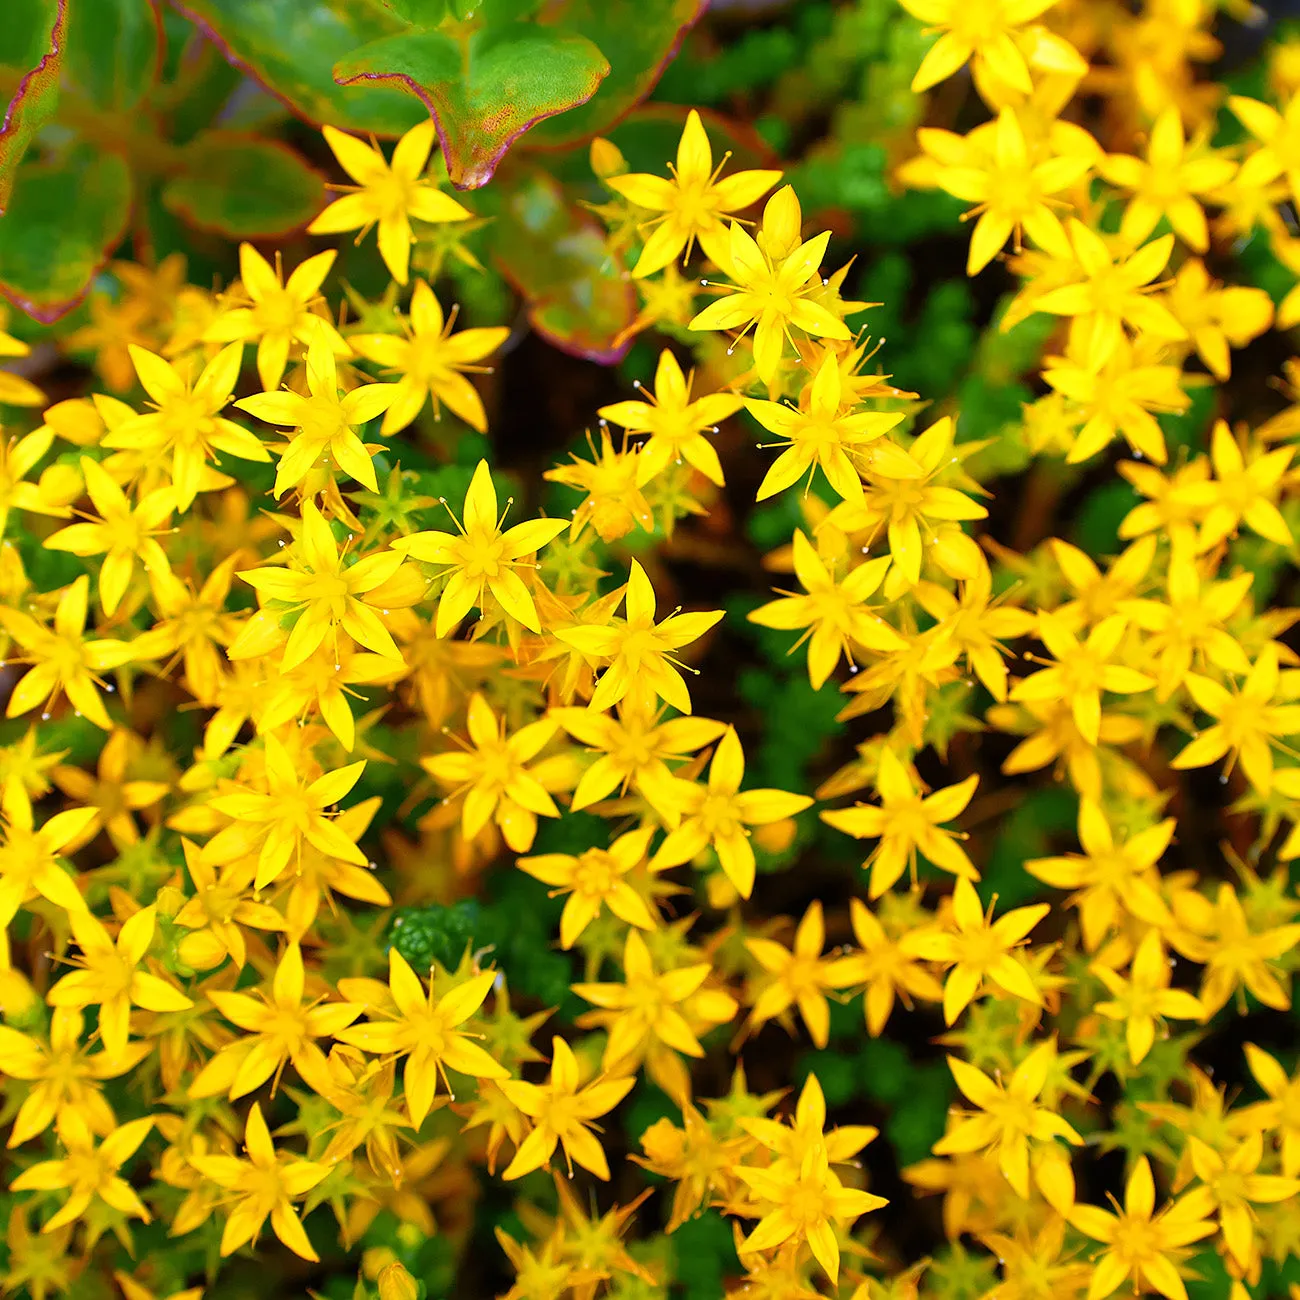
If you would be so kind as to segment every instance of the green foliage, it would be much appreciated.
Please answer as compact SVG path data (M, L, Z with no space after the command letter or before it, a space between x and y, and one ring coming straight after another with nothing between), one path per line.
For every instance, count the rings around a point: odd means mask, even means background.
M476 900L463 900L450 906L424 905L399 910L390 923L389 935L392 946L418 971L428 971L436 962L446 968L455 968L468 947L472 947L482 920L481 907Z
M1041 884L1024 871L1023 864L1028 859L1048 856L1053 850L1053 840L1068 841L1073 834L1077 818L1077 801L1070 790L1059 786L1032 791L1001 820L998 833L986 861L978 891L982 899L989 900L996 897L1001 908L1020 907L1043 893Z
M259 237L292 232L310 221L322 207L324 178L281 142L216 130L202 133L184 153L185 169L166 183L161 196L166 207L200 230L209 230L234 238ZM276 177L275 185L264 184L267 175Z
M795 3L777 20L689 50L662 77L659 103L643 104L704 0L182 0L164 12L151 0L83 0L67 14L63 0L7 0L0 31L0 258L0 292L43 321L72 308L127 235L157 252L179 247L199 265L217 240L286 235L305 227L323 206L327 155L291 124L285 105L307 120L391 139L434 114L451 184L466 190L476 218L455 248L419 231L414 269L445 280L467 323L509 322L517 293L529 328L560 350L606 364L628 358L627 377L650 375L660 339L625 340L639 307L637 289L609 255L584 141L606 132L634 170L659 170L676 147L687 101L745 117L704 114L717 159L729 150L732 166L776 165L764 143L806 151L788 170L809 217L835 213L835 266L857 254L843 296L883 302L863 318L896 382L934 403L922 420L959 410L958 441L994 441L969 462L979 480L1020 473L1030 460L1018 428L1029 382L1060 319L1033 314L1006 333L962 273L963 247L950 236L962 204L942 193L899 192L892 173L909 148L920 107L907 82L926 37L892 0ZM515 995L569 1023L588 1006L570 992L582 959L553 947L561 903L522 871L495 871L477 899L400 908L368 933L338 922L326 959L357 973L386 944L423 972L487 950ZM744 646L730 689L745 706L746 786L810 791L848 747L836 692L812 690L794 634L758 628L745 618L766 596L729 601L726 635ZM795 1081L815 1071L833 1111L870 1106L886 1111L881 1138L900 1167L924 1158L944 1129L953 1081L932 1048L864 1038L861 998L831 1004L831 1047L799 1056ZM380 492L366 504L382 530L448 527L443 497L457 512L486 441L446 414L376 457ZM1063 786L1031 785L980 845L981 895L1005 912L1041 892L1023 863L1073 840L1078 803ZM710 1208L659 1241L681 1300L716 1300L739 1269L729 1223ZM1071 493L1057 530L1095 557L1119 551L1119 522L1140 499L1127 483L1064 469ZM455 1295L458 1244L414 1231L383 1210L360 1243L393 1251L432 1295ZM370 763L356 796L382 795L377 829L404 818L415 740L401 726L368 728L365 741L399 764ZM760 872L774 870L817 834L815 860L857 886L862 853L806 814L794 849L771 853L754 839ZM796 491L744 512L741 527L758 551L774 551L811 522ZM136 897L156 889L173 870L146 836L97 877L96 890L127 880ZM989 1261L955 1245L935 1259L929 1294L972 1296L991 1285ZM979 713L964 682L932 694L925 739L943 754ZM1262 605L1290 573L1283 548L1246 534L1231 543L1231 563L1255 574L1254 598ZM608 841L606 822L580 813L541 823L534 852L578 853ZM1204 387L1184 414L1160 417L1173 461L1205 441L1216 393ZM655 1119L680 1115L665 1094L645 1083L606 1128L632 1145ZM90 767L104 738L86 719L66 717L42 725L42 744ZM1243 275L1279 300L1295 281L1259 237L1237 250ZM80 570L25 534L14 539L36 588L47 592ZM1226 1295L1227 1280L1216 1252L1194 1258L1193 1298ZM162 721L172 752L194 750L195 714ZM638 533L598 553L612 573L656 534ZM339 266L364 290L374 246L344 251ZM1282 1295L1293 1274L1267 1265L1257 1295ZM392 329L390 298L350 328ZM1181 1064L1183 1048L1163 1040L1151 1057ZM322 1295L352 1295L351 1279L319 1282ZM545 500L566 511L582 496L563 488ZM180 1253L181 1248L140 1231L139 1246ZM182 1257L201 1272L200 1233ZM360 691L358 718L383 698ZM274 471L240 468L243 483ZM107 1295L88 1281L73 1296ZM834 500L818 476L810 492Z
M782 675L748 668L737 678L737 689L741 698L764 717L764 735L759 745L748 752L747 780L752 786L786 789L794 788L804 781L806 771L829 737L840 729L835 717L843 706L839 699L828 700L823 693L813 689L801 665L798 670ZM790 633L780 634L789 642Z
M1128 483L1121 481L1111 481L1096 488L1087 496L1073 522L1069 539L1092 556L1115 555L1122 547L1118 534L1121 521L1142 499Z
M542 123L531 134L529 145L545 148L576 144L608 129L645 98L676 51L684 35L706 8L706 0L638 0L634 5L624 0L569 0L563 7L564 23L593 43L608 61L609 69L590 100Z
M569 990L575 973L570 959L550 946L558 924L559 906L547 897L546 887L519 871L495 884L491 899L463 901L450 907L432 904L399 909L390 923L388 941L418 970L427 970L435 961L454 969L468 948L475 952L489 950L497 966L503 971L512 992L551 1008L559 1008L562 1019L570 1020L583 1005Z
M726 1218L716 1210L708 1210L684 1222L673 1235L677 1276L683 1300L714 1300L724 1292L723 1278L737 1271L739 1267L732 1230Z
M736 95L768 85L797 66L804 57L809 42L829 30L832 10L830 5L817 0L809 0L793 10L791 24L748 29L721 47L702 51L689 51L670 65L660 86L664 96L671 101L688 102L702 106L722 106Z
M403 25L398 16L360 0L264 0L252 5L243 0L186 0L183 10L215 38L231 59L254 71L258 78L297 112L314 122L390 137L400 135L420 121L425 114L420 104L398 88L382 85L341 86L334 81L334 65L367 44L400 31ZM294 32L294 40L285 40L287 32Z
M156 0L10 0L0 33L0 211L13 206L13 221L0 220L0 292L43 321L70 310L134 218L143 246L166 249L179 241L162 216L236 240L284 236L307 225L324 205L323 177L283 136L287 107L310 122L392 139L434 114L451 183L475 189L490 179L508 149L525 134L536 149L576 145L621 120L649 93L686 29L699 17L704 0L575 0L544 6L525 0L187 0L164 12ZM577 202L589 194L589 170L564 185L544 168L522 165L496 185L485 215L499 218L487 242L500 274L527 298L534 327L569 351L610 361L619 354L612 341L636 314L635 289L607 266L601 227ZM33 236L54 205L68 217L68 232ZM250 73L265 90L241 79L232 64Z
M346 86L374 82L402 85L422 100L438 122L450 179L459 188L477 188L488 181L511 143L535 123L590 100L610 67L601 51L582 34L518 22L500 28L484 27L462 41L436 28L419 27L374 41L339 61L334 70L335 80Z
M70 81L97 107L106 112L129 112L138 107L160 78L163 53L163 26L155 0L97 0L91 4L77 4L69 29L65 66Z
M18 168L36 132L51 117L58 100L58 80L67 21L66 0L8 0L0 30L0 88L5 88L9 98L7 111L0 119L0 214L8 208Z
M617 360L625 349L615 346L616 335L630 324L636 310L636 293L630 282L616 270L607 254L602 227L568 198L562 185L540 167L513 168L506 185L485 194L487 209L495 215L499 238L495 250L499 268L529 303L529 319L532 327L561 349L605 361Z
M130 175L121 158L85 147L72 150L57 161L45 162L28 159L18 171L19 182L9 208L0 224L0 291L37 319L53 320L75 302L122 237L128 222L131 199Z

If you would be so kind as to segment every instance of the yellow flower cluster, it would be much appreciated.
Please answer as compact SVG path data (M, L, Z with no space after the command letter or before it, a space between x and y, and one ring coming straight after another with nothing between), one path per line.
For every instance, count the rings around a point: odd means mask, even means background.
M478 1181L554 1172L559 1212L520 1211L531 1241L496 1233L517 1278L508 1300L664 1295L662 1263L622 1240L645 1194L595 1217L565 1175L614 1173L601 1125L644 1078L673 1102L621 1168L668 1181L667 1233L712 1207L736 1224L737 1297L915 1297L922 1280L858 1219L884 1208L857 1159L877 1130L832 1126L815 1071L778 1119L779 1092L750 1093L740 1045L772 1022L825 1048L833 1004L861 995L867 1036L879 1038L901 1005L934 1008L961 1103L907 1184L943 1196L944 1227L997 1260L986 1297L1105 1297L1121 1288L1183 1300L1190 1247L1208 1242L1240 1295L1300 1232L1300 1081L1260 1046L1244 1052L1265 1099L1234 1104L1197 1068L1176 1066L1123 1134L1092 1094L1101 1077L1152 1081L1158 1042L1248 999L1285 1012L1300 935L1286 864L1300 857L1300 659L1283 638L1296 616L1255 598L1242 535L1294 557L1296 406L1254 431L1217 420L1208 446L1171 458L1158 415L1182 411L1273 318L1263 291L1214 282L1204 260L1212 239L1265 237L1285 266L1300 260L1279 208L1300 199L1300 90L1227 103L1247 134L1238 146L1210 145L1211 88L1190 78L1213 14L1197 0L1155 0L1103 33L1086 5L1037 0L903 0L939 34L915 77L921 91L969 67L990 118L963 135L927 127L901 178L974 204L969 273L1003 255L1021 283L1001 317L1006 330L1036 313L1062 318L1023 423L1026 450L1060 475L1122 443L1118 472L1142 499L1119 524L1126 549L1103 565L1060 538L1023 555L972 534L992 500L959 412L927 414L879 373L826 261L830 232L806 238L798 198L773 170L721 172L698 113L689 114L670 176L629 173L607 141L596 152L644 306L637 327L676 331L649 388L600 409L599 446L545 475L582 497L569 519L530 518L479 461L461 502L414 498L395 438L432 406L483 432L488 411L469 378L506 342L506 328L459 329L422 278L386 331L334 318L323 290L336 254L322 251L289 271L244 245L239 283L212 295L160 267L149 286L167 310L76 335L114 391L59 402L3 451L0 514L82 565L44 591L9 540L0 545L0 601L8 716L32 728L1 752L0 911L7 927L0 1036L13 1204L4 1288L60 1292L107 1234L130 1248L132 1223L161 1219L175 1237L204 1232L224 1257L270 1233L309 1261L332 1236L356 1243L380 1212L464 1238ZM803 523L767 563L791 582L748 618L803 650L811 687L845 694L841 719L869 726L856 758L812 793L748 787L738 730L695 712L688 675L716 636L722 610L674 608L651 533L722 506L742 411L764 432L756 500L787 496ZM395 903L470 896L498 860L565 898L555 944L587 962L571 1032L534 1045L553 1008L520 1017L491 949L419 970L367 926ZM1022 864L1050 902L987 903L967 832L1006 807L949 745L953 707L976 687L992 698L963 728L1003 734L1007 785L1051 766L1078 795L1078 848ZM379 250L396 284L410 280L412 228L470 215L423 176L434 134L420 126L391 155L327 128L327 141L357 186L316 220L319 234L378 226ZM847 914L756 923L744 905L816 822L869 845ZM1178 825L1160 778L1169 768L1222 774L1245 827L1237 883L1174 865ZM413 807L436 791L415 842L373 836L375 769L395 761L370 736L386 707L403 716ZM1128 1152L1126 1194L1109 1211L1078 1195L1070 1152L1088 1139ZM74 713L103 732L95 770L64 762L45 729ZM540 827L578 811L608 821L604 847L546 852ZM1109 95L1127 152L1114 152L1064 114L1076 94ZM149 739L159 713L180 707L199 719L191 754L170 754ZM732 1033L731 1091L701 1098L694 1066ZM40 391L0 371L0 403L41 408ZM693 284L676 267L698 248L706 261ZM612 553L627 570L613 586L597 564ZM1300 319L1300 288L1280 308L1280 325ZM391 1264L379 1294L406 1294ZM756 223L735 217L770 193Z

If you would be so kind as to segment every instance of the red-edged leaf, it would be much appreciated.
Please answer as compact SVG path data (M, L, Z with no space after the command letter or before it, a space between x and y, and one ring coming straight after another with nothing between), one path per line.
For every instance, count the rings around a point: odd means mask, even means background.
M163 204L193 226L235 238L279 237L302 227L318 214L324 203L324 178L284 143L233 132L213 131L200 135L182 152L187 170L169 180L162 191Z
M0 101L8 104L0 124L0 214L9 206L17 169L35 134L53 113L58 97L58 84L67 31L67 0L0 0Z
M612 263L605 244L603 228L590 214L569 200L559 182L538 166L519 166L483 193L485 199L494 198L493 258L505 276L525 298L531 325L562 351L604 363L614 363L626 353L627 345L615 346L614 339L632 322L637 306L634 286Z
M130 171L120 156L80 145L55 162L25 162L9 209L0 221L0 293L37 320L48 323L74 307L124 235L130 215L132 191Z
M570 0L557 11L548 11L548 17L591 39L607 58L612 69L594 96L584 105L538 126L525 141L528 149L570 145L607 131L650 94L687 32L707 7L708 0Z
M378 6L351 0L171 0L174 6L201 27L222 49L231 62L249 72L294 111L309 121L388 138L403 134L425 117L424 109L402 90L377 84L345 88L333 81L333 65L359 47L404 29L402 20Z
M542 120L565 112L591 99L610 67L600 50L586 37L544 25L513 23L501 28L484 28L460 43L439 30L413 28L358 50L338 64L333 72L339 83L386 82L405 86L425 103L436 122L451 182L459 189L476 189L487 182L512 142Z

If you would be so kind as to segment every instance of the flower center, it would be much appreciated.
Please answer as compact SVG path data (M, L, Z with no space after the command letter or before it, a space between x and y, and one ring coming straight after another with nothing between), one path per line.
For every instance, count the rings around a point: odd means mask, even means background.
M615 861L606 850L592 849L583 854L579 860L575 875L575 884L580 892L595 896L603 896L609 893L618 882L620 875Z
M349 428L336 395L320 395L309 398L302 418L301 431L309 440L327 442L336 436L347 432Z
M503 567L505 546L502 536L493 529L476 528L469 531L459 540L454 549L456 561L464 570L467 578L496 578Z
M281 289L272 292L255 304L252 310L254 321L264 334L286 334L292 332L303 312L302 304L293 296Z

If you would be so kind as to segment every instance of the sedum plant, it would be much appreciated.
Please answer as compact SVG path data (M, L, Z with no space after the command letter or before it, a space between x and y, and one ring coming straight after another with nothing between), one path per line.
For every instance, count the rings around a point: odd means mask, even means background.
M294 0L14 0L0 35L0 359L0 916L0 1119L6 1134L0 1294L47 1297L618 1300L1042 1300L1300 1295L1300 1094L1291 978L1300 962L1300 658L1293 639L1297 445L1296 38L1278 29L1235 67L1226 52L1267 16L1203 3L809 3L758 16L688 0Z

